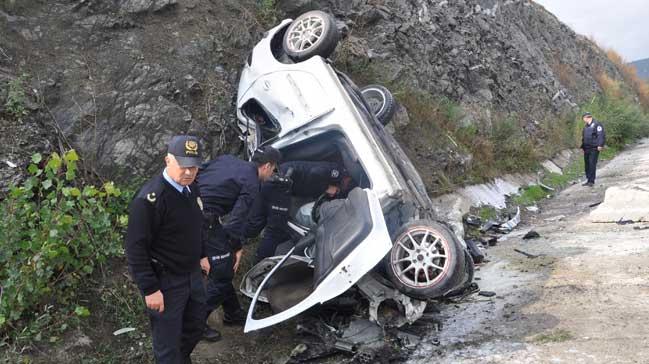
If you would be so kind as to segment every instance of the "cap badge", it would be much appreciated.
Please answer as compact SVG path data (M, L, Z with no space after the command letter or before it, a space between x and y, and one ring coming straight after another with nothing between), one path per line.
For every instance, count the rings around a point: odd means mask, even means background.
M331 172L331 177L334 178L338 178L340 174L340 173L337 169L333 169Z
M187 140L185 143L185 154L190 155L198 155L198 145L196 141L192 140Z
M148 201L152 203L156 201L156 196L155 192L148 193L146 197Z

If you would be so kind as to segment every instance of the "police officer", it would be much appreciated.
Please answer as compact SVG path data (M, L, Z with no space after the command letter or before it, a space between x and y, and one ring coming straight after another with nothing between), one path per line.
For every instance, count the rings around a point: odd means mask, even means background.
M207 288L207 314L204 318L204 339L212 341L220 340L220 333L207 325L207 318L212 311L222 305L224 310L223 323L227 325L241 324L245 323L245 314L239 304L232 282L234 275L238 268L242 255L242 244L247 218L253 203L260 191L260 181L264 181L272 176L280 160L280 151L268 146L255 150L250 163L230 155L223 155L203 165L200 170L198 178L205 210L209 223L207 253L211 267ZM225 215L229 215L227 222L223 221Z
M126 252L129 270L144 297L151 324L154 355L158 364L170 364L191 363L190 355L202 335L205 310L205 289L202 281L201 268L208 273L210 268L205 253L202 209L198 185L194 181L201 161L201 152L197 137L180 135L173 137L169 143L165 169L146 183L140 190L130 205L129 222L126 235Z
M584 154L585 170L587 180L582 185L592 187L594 184L596 176L596 169L599 153L603 148L605 144L605 131L602 124L593 118L593 117L588 111L581 116L585 124L583 129L581 149L583 149Z
M302 198L315 199L324 194L331 198L338 195L342 190L346 190L350 180L344 168L337 163L322 161L292 161L280 164L280 173L263 184L260 197L256 202L249 218L249 222L246 233L249 237L257 235L265 225L263 237L258 246L256 257L257 262L267 257L274 255L278 245L291 239L287 226L291 206L292 196Z

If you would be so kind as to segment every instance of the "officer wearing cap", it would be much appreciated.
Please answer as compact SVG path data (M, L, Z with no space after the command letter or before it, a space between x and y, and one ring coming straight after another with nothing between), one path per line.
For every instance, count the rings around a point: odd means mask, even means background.
M260 191L260 181L264 181L271 177L281 158L280 152L272 147L266 146L255 150L250 163L230 155L223 155L203 165L199 171L198 180L206 214L209 220L208 242L206 248L211 268L207 286L207 314L204 318L204 339L212 341L220 340L220 333L207 325L207 318L212 311L222 305L224 310L223 321L225 325L245 323L245 314L239 304L232 282L234 275L238 268L242 255L242 244L247 218L253 203ZM227 215L227 221L223 218Z
M324 194L328 198L334 198L340 193L348 190L350 179L345 169L337 163L322 161L292 161L281 164L279 173L263 184L260 196L255 203L249 218L246 234L250 237L258 235L261 230L265 225L263 237L258 246L256 257L257 262L267 257L274 255L278 245L291 239L287 226L292 201L292 197L305 198L312 200Z
M181 135L171 138L165 159L166 167L143 186L131 203L126 238L126 253L129 269L144 298L151 323L154 355L157 363L191 363L190 354L202 336L205 311L205 292L201 271L209 272L210 268L205 253L205 237L203 227L203 215L199 187L194 181L201 161L201 150L197 137Z
M581 116L585 124L583 129L581 149L584 151L585 172L587 181L582 184L591 188L594 184L596 176L596 169L599 153L603 148L605 144L605 131L602 124L594 118L588 111Z

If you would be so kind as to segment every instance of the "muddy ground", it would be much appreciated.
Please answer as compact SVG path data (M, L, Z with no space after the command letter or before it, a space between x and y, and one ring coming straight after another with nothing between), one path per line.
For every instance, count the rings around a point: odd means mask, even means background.
M646 363L649 356L649 246L649 230L638 230L648 224L598 224L589 222L588 215L595 207L589 206L603 200L606 188L649 177L649 141L645 140L621 154L600 168L596 187L592 188L574 184L551 199L541 202L537 213L526 212L519 227L487 251L489 262L479 267L476 276L481 289L495 292L497 296L490 298L474 295L459 303L437 305L440 312L436 317L442 325L430 322L427 330L418 330L427 334L407 359L396 359L391 362L439 363ZM195 363L284 363L293 348L304 339L295 333L296 321L257 333L243 335L240 328L224 328L224 339L218 343L200 343L196 350ZM351 362L351 357L340 355L319 362ZM542 237L523 241L522 236L533 228ZM218 312L211 319L215 326L222 328ZM514 249L538 256L530 259Z

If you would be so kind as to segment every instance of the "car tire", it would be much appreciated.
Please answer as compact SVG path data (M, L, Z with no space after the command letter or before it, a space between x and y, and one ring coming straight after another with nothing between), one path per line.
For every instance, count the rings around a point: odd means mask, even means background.
M457 287L466 277L465 267L466 263L465 251L450 230L445 225L427 220L418 220L406 224L394 234L393 247L385 259L385 268L387 276L399 291L409 296L420 299L431 299L443 296Z
M282 45L285 53L292 59L297 62L304 61L316 55L327 59L334 51L340 39L340 35L335 22L332 16L324 12L315 10L303 14L296 18L288 27L284 35Z
M361 92L366 102L370 108L370 113L371 111L383 126L387 125L391 120L396 112L397 106L395 99L389 90L383 86L379 85L369 85L362 88Z

